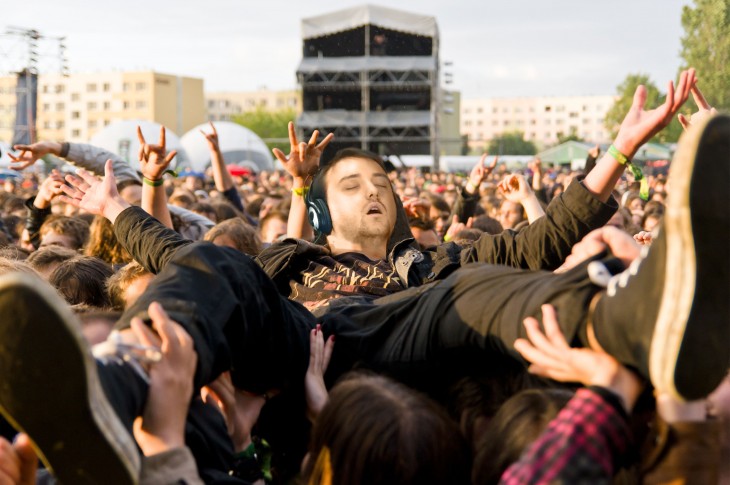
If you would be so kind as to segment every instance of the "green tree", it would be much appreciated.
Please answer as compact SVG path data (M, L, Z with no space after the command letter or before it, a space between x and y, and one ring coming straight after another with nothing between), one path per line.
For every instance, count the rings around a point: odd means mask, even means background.
M533 155L537 153L536 145L532 142L524 139L524 133L517 131L513 132L506 132L501 135L495 136L490 142L487 147L487 152L496 155Z
M260 107L253 111L244 113L233 117L233 121L249 129L255 133L265 141L269 149L278 148L288 154L290 146L289 141L273 142L266 141L272 139L277 139L288 140L288 121L295 121L297 115L295 110L266 111Z
M629 74L617 88L617 94L618 98L607 113L604 122L605 126L610 132L612 138L615 138L621 123L631 107L636 89L639 85L644 85L647 91L647 97L645 105L646 109L652 109L662 104L665 100L665 93L661 92L654 82L645 74ZM660 143L671 142L675 142L679 137L683 129L676 118L667 127L654 137L651 141Z
M694 0L694 6L684 6L681 20L685 33L681 40L682 45L681 54L684 64L679 70L693 67L697 70L698 84L709 103L719 111L730 111L730 0Z

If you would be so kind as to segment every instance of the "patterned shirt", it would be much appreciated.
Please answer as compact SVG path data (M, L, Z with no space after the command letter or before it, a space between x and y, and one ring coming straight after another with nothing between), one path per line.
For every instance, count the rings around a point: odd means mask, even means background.
M500 483L508 485L570 483L610 484L618 463L631 442L630 433L626 416L615 398L606 390L592 387L578 390L573 398L550 424L544 433L524 452L519 461L510 466L501 477Z
M386 260L378 260L374 261L359 253L350 252L334 256L324 256L310 262L307 268L301 272L301 277L290 282L291 292L290 299L298 302L311 310L327 305L331 300L346 297L360 297L360 301L369 301L401 291L405 288L390 262Z

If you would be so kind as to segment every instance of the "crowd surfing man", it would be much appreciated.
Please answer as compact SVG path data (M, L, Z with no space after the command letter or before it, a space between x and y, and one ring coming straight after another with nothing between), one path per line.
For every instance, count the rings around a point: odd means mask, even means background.
M718 148L716 137L727 133L727 118L719 118L707 128L705 153L698 141L674 162L682 180L673 214L650 251L620 275L618 265L629 266L621 247L627 243L600 229L616 208L609 195L628 159L669 121L687 99L695 82L693 69L682 73L676 91L671 83L665 104L651 111L643 110L647 92L640 86L612 148L580 184L573 184L547 208L546 215L518 233L483 236L469 249L448 243L426 253L411 247L402 211L377 155L345 150L322 168L303 197L315 229L325 236L325 247L292 240L273 245L254 261L232 250L188 242L118 195L111 161L101 182L87 172L68 177L63 200L112 221L116 235L132 256L158 277L121 319L119 328L127 328L134 315L148 316L147 310L155 300L190 334L198 355L194 384L199 388L229 369L235 387L264 396L287 390L302 380L308 363L310 331L319 323L325 335L335 335L338 341L326 378L333 380L357 364L383 371L424 389L481 366L492 353L516 355L512 342L526 335L521 322L527 316L540 317L541 304L552 302L560 315L560 329L570 343L597 344L667 392L690 399L706 396L722 379L728 368L727 300L720 294L728 283L728 273L707 271L727 263L728 205L710 207L709 199L728 193L721 188L730 180L726 166L701 188L694 174L712 167ZM100 362L98 376L107 397L98 388L83 386L97 428L96 443L106 440L130 482L137 479L134 451L119 430L143 411L148 382L126 362ZM39 338L68 343L68 318L56 311L55 318L40 319L37 302L48 299L22 283L4 285L3 314L17 316ZM54 450L52 434L38 429L29 401L38 398L13 391L0 397L3 410L37 441L50 465L68 460L67 450ZM75 472L103 480L101 466L87 463L88 468L54 467L72 474L59 478L74 482ZM15 341L7 354L33 353L27 343ZM92 364L79 371L83 382L96 379ZM572 253L573 262L558 275L537 270L556 270ZM696 224L709 224L724 235L711 237ZM12 332L10 324L3 324L0 335L5 342ZM316 136L300 150L298 159L316 143ZM44 376L37 383L8 383L43 388ZM91 442L67 444L88 450ZM100 426L117 415L116 426ZM683 274L677 281L663 275ZM699 369L703 379L688 374Z

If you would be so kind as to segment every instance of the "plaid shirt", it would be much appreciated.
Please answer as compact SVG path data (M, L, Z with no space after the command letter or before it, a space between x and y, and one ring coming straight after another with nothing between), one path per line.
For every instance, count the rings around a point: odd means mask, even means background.
M576 394L550 424L540 438L529 447L519 460L507 469L500 479L502 484L582 483L610 483L618 462L630 444L630 432L626 416L616 397L605 389L591 387L578 390Z

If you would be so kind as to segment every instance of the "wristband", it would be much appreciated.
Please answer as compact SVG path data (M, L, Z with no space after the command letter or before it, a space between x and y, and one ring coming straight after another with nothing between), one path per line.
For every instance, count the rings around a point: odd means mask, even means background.
M634 164L612 144L606 152L611 156L620 164L626 166L631 171L635 181L640 182L640 196L642 200L648 200L649 192L648 182L644 176L640 168Z
M292 189L292 193L297 196L301 197L305 196L308 192L309 191L309 187L304 186L306 187L294 188Z
M608 149L607 153L615 159L619 164L624 165L630 163L628 158L622 153L612 144Z
M162 186L164 182L164 180L163 179L153 180L143 177L143 183L149 186L156 187Z
M467 193L472 194L472 195L478 192L478 187L474 186L474 185L470 180L466 185L465 189Z
M452 238L449 234L446 234L443 239L444 239L444 242L450 242Z

